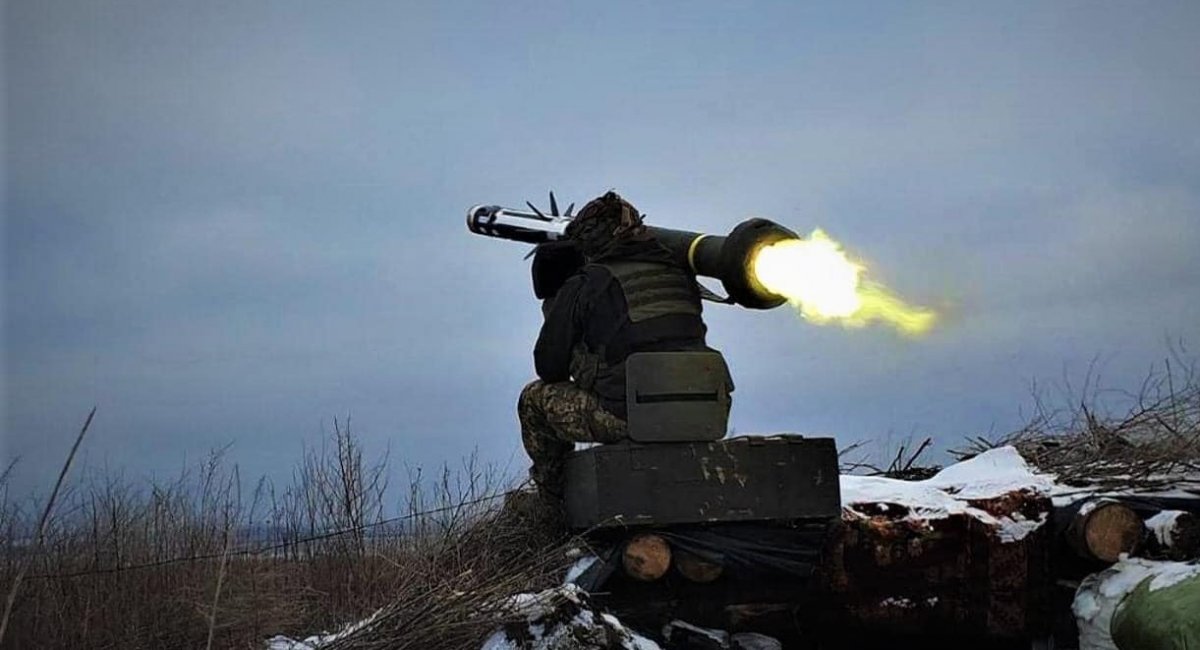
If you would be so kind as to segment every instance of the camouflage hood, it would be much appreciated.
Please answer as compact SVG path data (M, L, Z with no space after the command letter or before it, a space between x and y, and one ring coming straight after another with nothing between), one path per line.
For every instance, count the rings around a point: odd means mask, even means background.
M587 203L569 225L565 231L566 237L577 243L582 253L589 259L602 258L621 242L646 240L646 229L643 223L642 216L635 207L615 192L610 191L605 194Z

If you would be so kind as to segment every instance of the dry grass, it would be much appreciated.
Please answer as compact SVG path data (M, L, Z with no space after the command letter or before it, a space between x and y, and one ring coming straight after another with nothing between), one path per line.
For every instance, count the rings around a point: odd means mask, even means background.
M1188 361L1183 353L1174 353L1164 362L1151 370L1136 393L1104 390L1090 371L1079 394L1072 393L1068 385L1064 391L1068 396L1065 407L1049 408L1044 396L1035 393L1035 412L1029 423L1020 430L996 440L973 439L964 450L952 452L963 458L998 445L1014 445L1030 463L1042 470L1056 474L1060 482L1068 485L1093 486L1108 489L1157 489L1175 487L1182 476L1200 477L1200 377L1195 360ZM1103 411L1101 404L1120 405Z
M43 508L36 527L33 549L34 553L40 552L44 547L47 527L59 494L80 446L94 418L97 408L93 407L75 440L61 469L52 491ZM6 637L8 625L22 583L32 563L32 554L19 562L14 576L10 579L3 612L0 616L0 642ZM1 483L6 479L12 467L11 463L0 480Z
M500 476L469 459L459 471L445 471L436 482L415 474L400 515L387 516L386 460L368 464L349 428L338 425L328 446L307 451L295 471L292 484L280 490L263 480L245 495L236 469L217 451L199 467L166 484L134 485L118 477L92 475L60 496L40 546L31 543L35 509L9 498L4 477L0 475L0 590L17 592L8 631L0 648L263 648L265 639L276 634L302 637L358 620L380 610L374 625L338 647L402 647L453 648L470 646L504 619L501 613L483 604L520 590L542 586L560 575L565 537L552 516L534 505L502 507L506 489ZM29 567L23 583L14 585L22 566Z
M409 580L361 629L329 646L330 650L361 649L478 648L486 636L508 621L509 613L501 605L513 594L543 589L560 581L568 563L567 550L577 542L561 534L555 514L530 493L525 493L485 520L449 537L438 535L424 537L407 559L415 568L408 575Z
M932 449L933 440L930 436L919 439L909 436L893 446L895 451L889 452L886 446L882 458L891 459L885 464L877 460L880 456L880 450L877 442L870 443L856 442L839 451L839 468L842 473L875 476L914 481L928 479L940 471L942 467L926 460L925 454Z

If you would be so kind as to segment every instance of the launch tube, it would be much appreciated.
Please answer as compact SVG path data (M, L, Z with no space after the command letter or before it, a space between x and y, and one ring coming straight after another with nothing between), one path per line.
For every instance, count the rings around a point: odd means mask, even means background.
M566 227L570 222L569 218L545 215L538 213L511 209L493 205L479 205L471 208L467 214L467 226L471 232L491 237L537 244L561 239Z
M726 236L649 226L647 230L674 255L679 263L688 266L696 275L719 279L732 302L751 309L771 309L786 302L785 298L768 290L754 277L752 262L759 249L784 239L800 238L796 233L768 219L752 218L740 223ZM467 216L468 229L474 233L498 238L537 244L555 241L563 238L569 218L494 206L480 205L469 209Z
M650 232L697 275L719 279L732 301L749 309L771 309L786 302L785 298L766 289L754 276L752 262L759 249L784 239L799 239L796 233L770 220L759 218L752 218L738 224L728 235L722 236L656 227L647 227Z

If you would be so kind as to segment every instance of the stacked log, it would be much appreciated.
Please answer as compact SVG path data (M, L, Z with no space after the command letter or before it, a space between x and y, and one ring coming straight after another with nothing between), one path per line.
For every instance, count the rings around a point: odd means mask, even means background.
M1052 534L1050 527L1038 528L1019 540L1002 540L988 517L1047 519L1052 508L1049 498L1033 491L1016 491L999 497L975 502L978 514L960 513L925 520L900 504L856 504L854 510L845 512L842 523L827 548L820 579L831 607L847 616L846 628L918 633L934 629L945 635L987 635L1014 638L1046 633L1051 623L1048 613L1052 579L1050 561ZM863 516L864 510L875 514Z
M1065 528L1065 538L1070 548L1082 558L1110 564L1118 561L1122 555L1133 555L1140 547L1145 536L1146 529L1141 518L1132 508L1110 499L1096 499L1083 502L1070 518Z
M1147 539L1147 556L1160 557L1172 560L1186 560L1200 557L1200 518L1190 512L1177 510L1162 510L1146 520L1146 526L1150 532Z
M661 536L653 534L641 534L632 538L626 543L622 556L623 567L628 575L640 581L648 582L656 580L664 575L671 566L672 553L669 545Z
M703 584L713 582L723 574L723 565L705 559L694 553L683 551L674 552L674 563L677 570L681 575L690 581Z
M1160 507L1153 500L1135 496L1121 496L1117 495L1085 499L1056 509L1055 518L1066 546L1076 556L1090 563L1089 573L1100 564L1111 565L1124 556L1176 561L1200 558L1200 519L1195 512Z

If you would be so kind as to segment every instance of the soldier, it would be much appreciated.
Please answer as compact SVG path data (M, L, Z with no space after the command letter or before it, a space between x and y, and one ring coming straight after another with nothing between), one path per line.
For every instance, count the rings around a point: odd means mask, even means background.
M585 205L566 229L566 236L583 255L584 264L543 307L545 318L533 353L538 379L527 385L519 396L518 411L524 447L534 463L530 474L542 493L553 498L562 497L564 461L576 442L616 443L626 437L625 359L634 352L686 351L707 350L699 291L694 274L675 260L671 253L647 232L637 208L611 191Z

